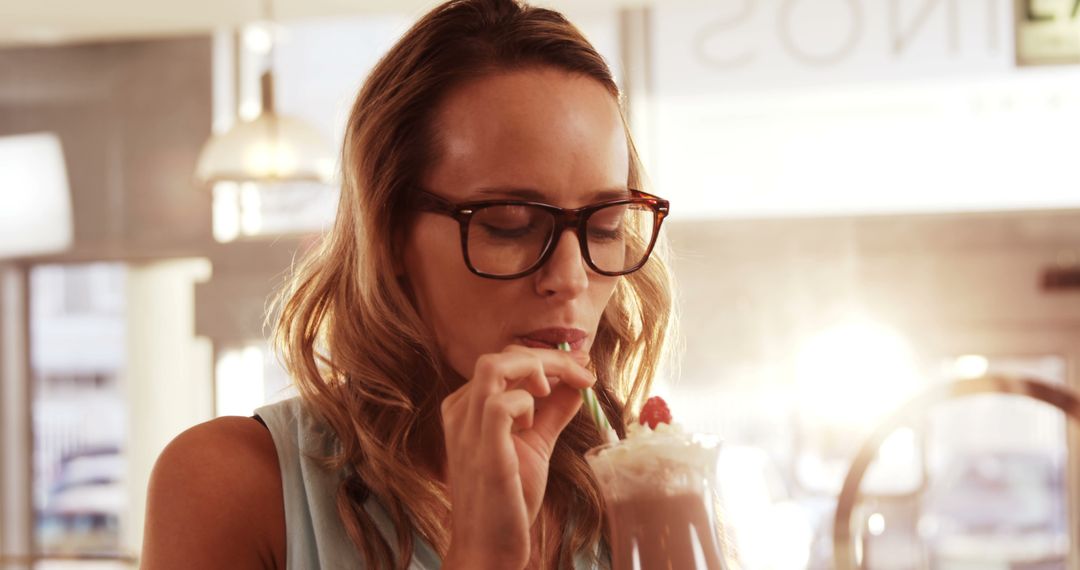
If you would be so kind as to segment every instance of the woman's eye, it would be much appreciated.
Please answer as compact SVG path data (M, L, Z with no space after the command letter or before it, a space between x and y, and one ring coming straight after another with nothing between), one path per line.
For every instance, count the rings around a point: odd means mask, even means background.
M623 238L626 208L609 208L598 212L589 220L588 229L588 237L592 240L615 240Z
M603 241L609 241L621 239L623 235L622 228L621 226L611 227L613 228L597 227L589 227L588 236L590 240Z
M492 237L505 238L514 238L523 237L529 235L534 228L529 224L517 226L510 226L492 223L484 223L480 225L488 235Z
M483 231L486 236L499 239L510 239L526 237L531 235L537 231L540 224L538 216L527 208L518 206L508 206L488 209L476 217L475 221Z

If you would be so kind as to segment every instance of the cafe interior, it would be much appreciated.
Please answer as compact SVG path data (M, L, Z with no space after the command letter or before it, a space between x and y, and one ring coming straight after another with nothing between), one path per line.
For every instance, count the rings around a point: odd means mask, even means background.
M1068 0L543 0L575 23L613 68L652 192L672 202L662 237L675 285L677 312L672 345L655 385L682 426L721 437L716 484L729 540L745 569L1080 570L1080 99L1080 2ZM118 570L139 567L150 469L166 444L186 428L219 416L241 415L297 394L270 343L269 298L333 222L340 188L340 147L350 106L367 73L410 24L437 3L428 0L250 0L163 2L36 0L0 4L0 570Z

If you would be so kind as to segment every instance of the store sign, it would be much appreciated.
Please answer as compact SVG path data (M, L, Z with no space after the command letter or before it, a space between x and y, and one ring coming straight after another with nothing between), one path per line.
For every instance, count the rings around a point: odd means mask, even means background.
M1075 134L1080 126L1080 68L1059 67L1032 73L1017 69L1014 51L1014 0L709 0L657 4L653 10L652 120L647 136L647 165L658 192L679 207L672 212L682 218L864 215L1080 208L1080 196L1075 183ZM1068 21L1078 0L1034 1L1022 5L1035 19L1053 15L1056 22Z
M657 94L743 91L885 80L893 81L1007 73L1014 65L1012 50L1012 0L712 0L705 2L659 4L654 10L654 61Z
M1016 0L1016 57L1018 65L1061 64L1080 63L1080 0Z

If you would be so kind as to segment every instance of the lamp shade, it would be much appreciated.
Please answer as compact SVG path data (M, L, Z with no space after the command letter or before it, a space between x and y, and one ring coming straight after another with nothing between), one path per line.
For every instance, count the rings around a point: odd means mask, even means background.
M224 181L251 182L312 181L326 183L332 179L334 164L332 147L322 133L305 122L269 111L250 121L239 123L225 133L213 136L203 147L196 168L196 177L205 184Z
M48 132L23 135L0 137L0 259L59 252L71 247L73 236L71 199L63 151L58 137Z

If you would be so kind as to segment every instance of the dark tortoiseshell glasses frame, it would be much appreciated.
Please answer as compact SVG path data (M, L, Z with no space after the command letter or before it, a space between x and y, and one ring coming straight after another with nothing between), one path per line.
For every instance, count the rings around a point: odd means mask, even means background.
M481 277L506 280L521 278L535 272L551 258L559 237L568 229L574 230L584 259L589 268L599 274L614 277L628 274L638 270L647 262L656 243L662 223L668 214L670 205L667 200L631 188L628 197L604 201L573 209L568 209L538 202L518 200L489 200L454 203L431 192L418 190L411 196L411 206L413 210L445 215L459 221L461 246L465 262L470 271ZM470 222L477 211L498 206L529 206L549 212L554 220L552 230L536 262L522 271L506 275L489 273L478 270L470 259L468 247L468 235ZM620 271L606 271L598 267L591 258L586 231L588 219L600 209L620 205L631 205L650 209L654 214L652 232L641 260L633 266Z

